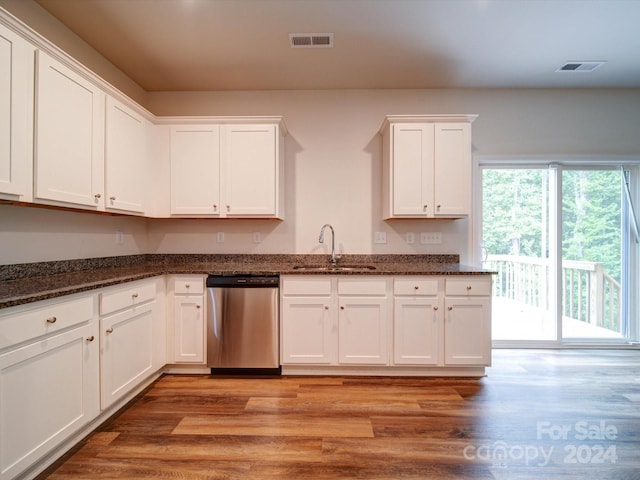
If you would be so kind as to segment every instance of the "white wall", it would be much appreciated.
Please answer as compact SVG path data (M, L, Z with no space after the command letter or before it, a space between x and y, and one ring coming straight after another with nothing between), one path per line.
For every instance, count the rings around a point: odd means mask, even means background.
M5 205L0 205L0 264L9 264L56 260L89 258L109 256L142 254L147 252L147 220L134 217L112 216ZM123 243L116 245L115 239L117 230L123 234Z

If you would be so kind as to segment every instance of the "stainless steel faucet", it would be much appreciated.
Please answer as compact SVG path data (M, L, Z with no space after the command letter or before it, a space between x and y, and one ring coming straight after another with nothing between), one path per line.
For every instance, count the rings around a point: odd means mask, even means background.
M337 260L341 257L335 253L335 233L333 227L329 224L325 224L322 228L319 237L319 243L324 243L324 234L327 227L330 229L332 238L331 247L331 263L334 267L337 263Z

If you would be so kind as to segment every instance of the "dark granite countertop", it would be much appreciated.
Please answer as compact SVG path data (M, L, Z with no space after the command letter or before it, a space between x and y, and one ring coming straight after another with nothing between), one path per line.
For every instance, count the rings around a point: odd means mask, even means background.
M141 255L0 266L0 309L100 288L136 280L168 274L204 274L227 275L239 274L322 275L488 275L494 272L459 264L459 255L344 255L338 265L348 265L356 268L347 271L298 269L301 265L312 266L329 266L328 255L269 255L229 254L225 255ZM375 269L370 270L365 268L372 265Z

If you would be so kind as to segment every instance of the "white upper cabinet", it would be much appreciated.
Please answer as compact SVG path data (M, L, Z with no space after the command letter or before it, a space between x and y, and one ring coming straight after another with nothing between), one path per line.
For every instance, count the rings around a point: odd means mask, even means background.
M282 218L282 189L280 184L283 171L283 129L278 122L251 124L174 125L171 129L171 215L261 218Z
M105 94L94 84L42 51L38 51L36 71L35 142L35 199L41 202L100 209L104 206L104 136Z
M105 200L106 208L110 210L119 210L138 213L143 213L147 193L146 174L149 168L148 161L148 155L147 122L143 117L127 106L111 97L107 97L106 116L105 151Z
M380 130L383 137L383 214L385 219L394 218L458 218L470 214L471 182L471 129L470 124L476 117L471 115L449 116L388 116Z
M28 183L28 177L30 173L32 122L33 80L33 56L35 49L27 42L4 26L0 24L0 194L6 194L14 196L23 201L31 199L24 197L29 194Z
M220 127L216 125L186 125L171 127L171 214L178 215L219 216L221 212L220 201Z
M275 125L223 125L222 130L222 143L224 178L225 213L229 216L239 216L280 217L279 209L280 173L281 164L279 150L278 131Z

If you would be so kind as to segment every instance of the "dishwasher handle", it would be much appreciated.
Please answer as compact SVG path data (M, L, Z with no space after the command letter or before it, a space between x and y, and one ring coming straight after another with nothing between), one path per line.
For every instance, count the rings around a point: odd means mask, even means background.
M222 353L224 325L223 319L224 303L224 289L218 288L207 288L207 310L208 314L207 319L207 362L211 365L219 365L222 357Z

